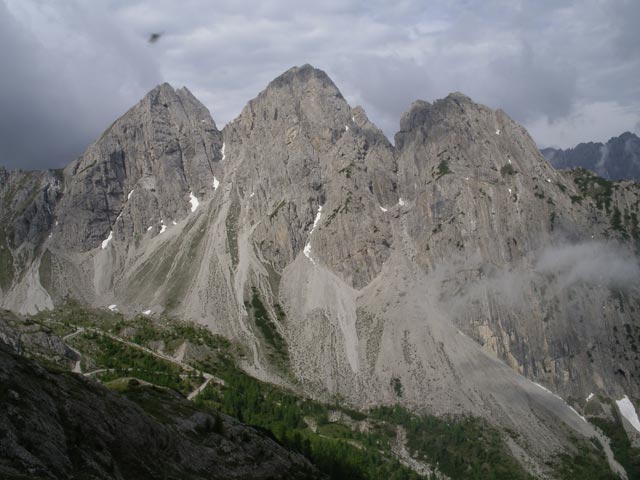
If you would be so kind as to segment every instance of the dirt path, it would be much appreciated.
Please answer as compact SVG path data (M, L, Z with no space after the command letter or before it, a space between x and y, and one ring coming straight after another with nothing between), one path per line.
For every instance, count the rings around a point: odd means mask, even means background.
M63 337L62 339L65 343L67 347L77 354L79 358L76 362L72 370L72 372L81 374L82 372L81 364L82 354L77 350L66 343L70 339L79 334L84 332L86 330L82 327L76 327L76 331L69 334Z
M220 385L225 386L225 381L209 373L201 371L173 357L150 349L141 345L131 342L111 333L92 327L82 327L71 325L77 330L61 338L66 341L84 332L91 332L106 336L113 340L142 351L148 354L173 364L188 372L193 372L204 377L205 381L187 396L187 400L193 400L202 392L211 381ZM84 376L90 376L113 369L98 369L93 371L85 373ZM73 372L78 373L82 373L79 359L73 368ZM82 358L82 353L70 346L66 345L73 351Z
M404 427L400 426L396 426L396 436L395 440L391 446L392 451L403 465L410 468L420 475L441 480L449 479L446 476L428 464L420 461L412 457L406 446L407 442L407 433Z
M203 374L206 378L204 382L187 396L187 400L192 400L196 398L206 387L209 383L211 381L215 378L207 374Z

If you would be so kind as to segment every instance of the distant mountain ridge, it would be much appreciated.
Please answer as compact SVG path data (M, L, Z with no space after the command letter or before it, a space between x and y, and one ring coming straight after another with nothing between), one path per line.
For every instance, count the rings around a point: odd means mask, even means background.
M605 143L597 142L580 143L576 147L567 149L545 148L541 150L542 155L556 168L563 169L580 167L585 168L608 180L629 180L640 181L640 138L632 132L625 132L619 136L613 137Z

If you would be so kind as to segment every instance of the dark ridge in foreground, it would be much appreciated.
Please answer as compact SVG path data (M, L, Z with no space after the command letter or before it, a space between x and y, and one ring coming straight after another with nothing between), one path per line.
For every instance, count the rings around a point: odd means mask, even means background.
M95 383L70 373L52 372L21 356L0 341L0 479L63 478L124 479L294 479L321 478L314 467L301 455L287 450L262 433L214 410L205 413L174 392L157 387L140 385L134 380L129 387L137 404Z

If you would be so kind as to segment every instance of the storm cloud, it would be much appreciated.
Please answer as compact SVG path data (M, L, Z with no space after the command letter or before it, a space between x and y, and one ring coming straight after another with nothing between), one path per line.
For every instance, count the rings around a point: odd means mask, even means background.
M494 108L502 108L528 128L540 146L568 147L585 140L601 141L640 125L639 57L640 33L640 2L631 0L539 1L398 1L329 0L312 4L290 1L121 0L79 1L0 0L0 62L0 163L12 168L58 167L75 158L107 126L157 84L165 80L176 86L186 85L209 109L219 128L237 116L244 105L280 73L294 65L309 63L328 72L351 104L363 106L371 118L392 138L403 113L415 98L430 101L458 90ZM164 33L153 45L146 41L152 32Z

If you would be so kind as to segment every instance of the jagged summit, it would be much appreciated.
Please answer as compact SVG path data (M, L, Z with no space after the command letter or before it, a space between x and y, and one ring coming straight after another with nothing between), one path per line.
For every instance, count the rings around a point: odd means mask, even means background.
M329 88L335 90L336 94L341 96L340 92L332 80L323 70L316 68L309 64L305 64L301 66L294 66L277 77L271 82L267 88L272 87L281 87L287 85L302 85L311 82L319 82L324 84Z
M352 122L350 108L336 86L324 72L309 65L293 67L270 83L257 97L249 101L234 124L234 128L253 129L258 127L274 134L283 135L282 129L299 127L313 135L323 139L315 143L318 147L328 141L334 142L340 133Z
M503 130L505 124L516 125L501 109L495 111L484 105L475 102L469 97L459 92L453 92L443 98L430 103L423 100L417 100L413 102L407 112L402 115L400 122L400 129L395 138L396 147L401 150L408 139L412 139L420 131L425 132L429 131L433 134L438 131L459 133L464 130L469 139L475 139L478 135L490 134Z
M65 177L70 189L62 200L64 205L59 215L60 234L53 237L55 243L84 250L95 248L113 231L121 238L117 231L126 231L134 235L144 235L150 226L184 217L189 210L189 193L200 196L211 190L216 172L215 164L221 159L221 136L207 109L185 88L175 89L166 82L151 90L144 98L110 126L87 150L80 158L65 169ZM139 209L129 212L130 206L139 201Z
M624 141L635 138L638 138L636 134L629 131L626 131L617 137ZM610 140L617 138L615 137L611 137Z

